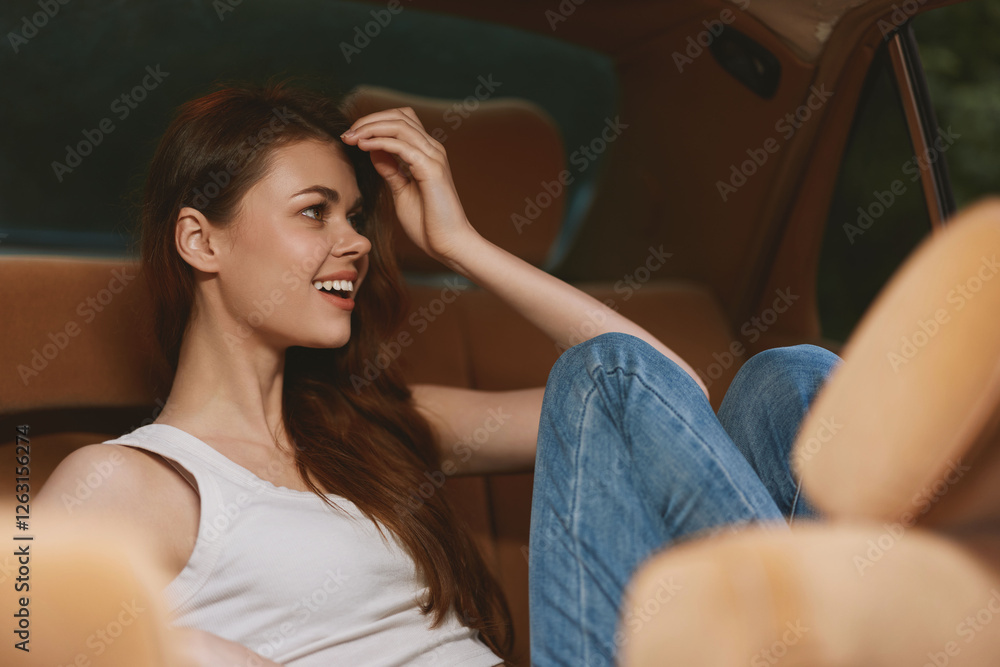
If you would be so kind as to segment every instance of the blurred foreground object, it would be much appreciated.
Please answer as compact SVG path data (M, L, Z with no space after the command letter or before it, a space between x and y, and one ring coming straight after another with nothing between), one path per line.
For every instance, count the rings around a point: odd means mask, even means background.
M660 664L668 657L673 664L712 665L863 665L873 667L904 665L986 666L1000 664L1000 622L992 622L1000 609L1000 347L1000 200L991 199L964 210L947 227L924 240L879 295L843 350L844 362L821 390L800 428L792 463L803 481L803 492L828 518L828 523L802 524L779 536L758 530L686 543L650 560L636 576L624 609L657 609L627 629L623 664L632 667ZM678 591L666 604L648 605L665 581Z
M45 522L32 517L31 541L6 538L5 556L0 560L2 587L0 614L4 620L3 635L6 639L0 649L0 665L22 667L186 667L174 655L169 644L167 618L152 582L156 581L141 550L127 540L108 531L81 530L66 523ZM13 505L3 505L3 515L13 517ZM28 590L14 590L17 583L28 584ZM14 647L19 642L30 650L24 651ZM28 611L26 622L22 612L25 607Z

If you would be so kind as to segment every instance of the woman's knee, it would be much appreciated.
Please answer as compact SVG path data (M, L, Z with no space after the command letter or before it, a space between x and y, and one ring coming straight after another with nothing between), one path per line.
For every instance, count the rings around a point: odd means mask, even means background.
M543 399L538 442L539 458L546 459L553 456L573 458L575 449L584 435L580 428L604 428L618 432L618 438L596 438L611 441L620 439L625 426L627 412L632 414L652 396L662 396L674 403L685 393L676 389L684 382L691 383L692 395L702 396L697 386L682 369L646 342L634 336L618 332L610 332L592 338L568 349L560 356L549 375Z
M561 457L572 457L579 442L589 436L592 442L604 445L611 442L629 442L631 447L661 447L664 440L685 440L671 436L672 431L708 428L718 423L714 413L697 383L678 365L642 339L618 331L597 336L573 347L563 353L551 372L543 400L538 443L540 458L555 454Z
M563 352L557 360L550 372L547 385L561 385L568 382L581 381L592 384L594 379L594 372L600 369L606 372L612 372L618 369L628 373L651 373L660 378L674 379L679 374L689 380L689 376L675 363L663 355L644 340L632 335L620 332L606 332L571 347Z
M745 392L767 404L774 398L792 393L797 394L808 403L815 393L841 361L837 355L819 346L808 344L800 344L792 346L773 348L761 352L753 356L740 368L729 389L739 392Z
M609 369L631 365L628 360L645 342L632 336L614 332L602 334L570 347L561 354L551 369L546 383L542 406L539 443L540 447L549 433L577 429L583 417L582 411L601 383L600 374Z
M563 364L575 364L595 360L606 363L620 359L624 355L635 353L635 350L651 346L643 340L637 337L620 332L606 332L590 338L567 349L561 354L554 367Z

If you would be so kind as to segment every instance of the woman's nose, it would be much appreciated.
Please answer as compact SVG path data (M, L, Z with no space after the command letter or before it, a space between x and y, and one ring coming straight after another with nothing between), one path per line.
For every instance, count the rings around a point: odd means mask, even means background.
M341 257L347 255L363 256L371 251L371 243L368 238L356 231L353 227L346 225L346 229L338 230L330 253Z

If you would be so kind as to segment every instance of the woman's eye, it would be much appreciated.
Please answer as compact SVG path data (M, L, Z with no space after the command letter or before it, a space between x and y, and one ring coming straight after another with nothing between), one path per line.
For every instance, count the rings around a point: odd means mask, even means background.
M325 210L324 211L325 207L322 205L317 205L306 208L302 212L302 214L319 221L322 221Z

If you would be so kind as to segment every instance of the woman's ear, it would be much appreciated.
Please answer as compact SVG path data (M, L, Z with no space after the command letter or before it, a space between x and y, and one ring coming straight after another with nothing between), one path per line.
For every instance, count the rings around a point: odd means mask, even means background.
M175 226L175 244L178 252L183 259L195 269L208 273L216 273L219 269L219 257L221 229L212 225L202 213L193 207L181 207Z

